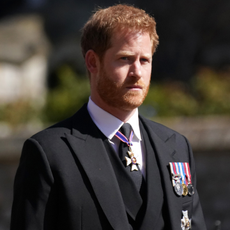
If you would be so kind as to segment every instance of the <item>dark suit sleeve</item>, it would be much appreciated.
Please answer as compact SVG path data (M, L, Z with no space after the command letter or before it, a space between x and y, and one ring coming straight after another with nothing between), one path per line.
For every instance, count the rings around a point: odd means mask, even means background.
M53 183L53 177L48 160L42 148L36 140L32 139L28 139L25 143L23 148L19 166L15 177L14 188L14 199L12 208L11 225L11 230L36 230L53 229L52 224L45 221L47 217L48 203ZM49 221L53 219L50 216Z
M190 166L191 168L192 184L194 185L195 191L194 195L193 196L193 208L192 206L193 211L192 218L191 216L192 222L192 229L195 230L206 230L206 226L204 218L202 209L200 203L199 196L196 187L196 177L195 162L193 156L192 150L190 145L187 139L185 138L186 141L188 146Z

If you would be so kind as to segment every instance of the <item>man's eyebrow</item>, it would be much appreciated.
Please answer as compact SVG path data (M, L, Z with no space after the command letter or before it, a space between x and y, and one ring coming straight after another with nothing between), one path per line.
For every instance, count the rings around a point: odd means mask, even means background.
M126 55L130 56L134 55L134 53L129 51L118 51L117 55L121 55L119 56Z
M133 56L136 54L134 52L126 51L119 51L117 54L117 56L124 56L122 55L127 56ZM145 57L151 59L152 58L152 54L144 53L144 54L140 56Z

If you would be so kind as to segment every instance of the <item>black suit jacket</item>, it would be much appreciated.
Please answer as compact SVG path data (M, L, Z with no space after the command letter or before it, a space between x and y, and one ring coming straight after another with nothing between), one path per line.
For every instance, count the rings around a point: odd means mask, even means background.
M202 230L206 229L196 187L196 179L194 162L192 152L186 138L174 131L140 116L140 126L145 140L147 169L146 170L146 201L143 209L139 212L136 206L143 201L134 190L133 182L128 180L124 182L118 180L119 174L122 179L128 176L121 171L113 168L119 164L116 158L116 154L108 153L106 139L91 119L85 105L72 117L36 134L25 142L15 179L14 190L14 200L12 209L11 230L77 230L106 229L125 230L132 229L129 218L135 220L140 212L142 212L141 218L136 229L144 230L153 229L162 229L162 220L166 230L177 230L181 229L182 210L187 210L192 221L192 230ZM173 189L169 167L169 162L189 162L191 170L193 184L196 188L193 196L180 197L176 195ZM133 198L137 201L130 208L127 202Z

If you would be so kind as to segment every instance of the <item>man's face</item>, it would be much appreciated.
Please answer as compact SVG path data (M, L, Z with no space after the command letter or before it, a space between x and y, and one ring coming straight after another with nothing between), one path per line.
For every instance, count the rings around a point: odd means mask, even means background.
M96 87L97 93L107 106L114 107L121 110L130 111L140 106L143 102L148 92L150 82L152 61L152 43L148 33L134 32L127 32L118 31L112 37L111 42L112 46L106 51L101 64L97 78Z

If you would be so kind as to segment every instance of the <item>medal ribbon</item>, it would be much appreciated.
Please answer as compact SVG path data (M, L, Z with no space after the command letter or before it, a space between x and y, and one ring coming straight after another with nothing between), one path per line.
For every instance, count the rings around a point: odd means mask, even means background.
M171 171L171 173L172 173L174 177L173 180L174 180L173 183L174 185L175 181L179 180L179 176L181 176L180 181L180 183L184 182L186 185L191 184L191 177L189 165L186 161L186 163L178 162L169 162L170 167Z
M183 163L184 165L184 167L185 169L188 182L188 184L192 184L191 179L191 175L190 170L189 163L185 162L187 163Z
M128 138L119 131L117 131L117 133L115 135L119 140L125 143L129 146L130 146L134 145L131 143L134 135L133 131L131 131L129 139L126 139Z
M176 171L176 175L177 174L181 176L180 180L180 184L182 184L182 174L180 172L179 166L177 162L173 162L174 167Z
M181 175L179 171L179 169L177 163L173 162L169 162L170 167L171 171L172 175L173 173L172 182L174 187L176 183L176 181L180 180L180 184L182 184Z
M172 162L169 162L170 168L172 174L175 175L175 174ZM175 181L173 176L172 179L173 186L175 186Z
M182 176L182 180L187 186L188 184L186 178L186 172L185 174L184 164L180 162L178 162L179 168Z

